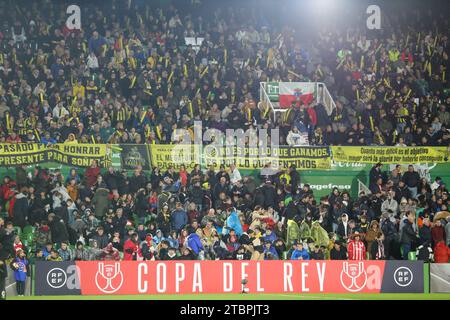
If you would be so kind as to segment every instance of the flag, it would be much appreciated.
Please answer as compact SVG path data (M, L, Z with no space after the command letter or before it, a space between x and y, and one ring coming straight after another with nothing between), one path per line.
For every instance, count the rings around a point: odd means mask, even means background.
M311 103L314 98L314 85L312 82L311 85L303 83L280 83L279 88L279 104L281 108L286 108L292 106L292 104L298 105L302 104L308 105L307 104Z
M372 193L368 187L362 182L358 179L357 178L358 182L358 196L362 191L363 193L364 191L365 195L369 195L372 194Z

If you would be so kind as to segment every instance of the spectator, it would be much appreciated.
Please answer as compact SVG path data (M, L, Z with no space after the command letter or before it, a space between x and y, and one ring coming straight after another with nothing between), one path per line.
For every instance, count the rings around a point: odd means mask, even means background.
M413 226L415 218L415 213L411 211L407 214L403 228L401 230L401 242L402 246L403 254L402 253L403 260L408 260L408 255L414 245L416 244L417 240L417 236L416 231L415 231Z
M102 249L106 247L108 245L109 241L108 235L105 234L104 231L103 227L98 227L96 233L92 238L97 244L98 248Z
M294 242L293 245L293 251L291 256L291 260L310 260L310 257L306 249L304 248L303 247L303 243L299 242Z
M67 243L66 242L62 242L61 244L61 248L58 251L59 256L62 258L62 261L69 261L74 260L74 258L72 250L69 248Z
M365 260L366 258L366 248L364 244L360 239L360 233L356 231L351 237L352 240L348 243L348 259L351 260Z
M347 260L347 251L345 247L342 243L342 242L338 240L334 242L333 247L331 250L330 255L330 259L333 260Z
M59 252L55 249L52 249L49 256L47 256L46 260L49 261L56 262L63 261L63 259L59 256Z
M409 165L408 167L408 171L404 173L402 178L405 182L405 184L408 188L411 194L411 198L415 198L418 192L417 187L420 181L420 177L418 173L414 170L414 166L413 165Z
M84 247L83 243L80 241L79 241L76 243L74 255L73 256L75 261L86 261L90 260L89 257L89 253Z
M16 283L16 290L18 296L24 296L25 292L26 279L29 275L29 262L23 249L19 249L15 258L10 263L11 268L14 272L14 276Z
M385 241L384 235L382 232L378 232L376 238L376 239L371 246L371 251L370 255L371 259L376 260L385 260L386 256L384 248L384 239Z
M183 227L188 223L188 219L186 211L182 209L182 205L179 201L178 203L177 201L175 210L173 211L171 215L172 227L175 231L180 232Z

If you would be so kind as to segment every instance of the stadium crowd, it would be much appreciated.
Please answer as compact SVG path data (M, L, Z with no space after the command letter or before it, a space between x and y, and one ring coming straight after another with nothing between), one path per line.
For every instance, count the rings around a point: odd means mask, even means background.
M253 259L348 259L352 260L379 259L422 259L428 261L447 262L450 238L450 214L447 208L450 202L445 182L438 177L431 183L420 177L411 165L406 172L400 172L399 165L391 172L383 172L381 164L375 165L370 172L370 192L361 192L358 198L352 199L348 190L333 189L331 194L316 200L308 184L300 184L300 174L295 167L262 175L256 179L252 176L242 176L235 166L223 167L217 172L211 169L204 173L198 165L190 174L183 167L176 171L171 167L164 173L156 169L149 176L138 167L130 178L126 172L117 172L110 168L102 174L95 162L81 175L73 168L67 177L36 167L33 174L27 175L24 167L18 167L15 180L6 175L0 188L2 207L8 209L8 217L0 219L0 238L2 257L14 257L26 252L34 261L91 260Z
M30 142L53 143L177 143L172 139L176 128L192 129L194 120L201 120L208 127L223 130L228 128L277 127L281 129L281 143L285 144L290 133L307 132L310 145L393 145L448 146L450 121L447 71L448 55L447 16L438 15L431 19L423 11L391 18L387 31L370 40L354 30L330 29L319 32L313 44L307 46L300 42L293 27L274 25L254 9L249 11L221 7L204 14L208 7L194 0L194 10L184 10L172 5L163 10L135 1L116 1L103 6L96 2L82 6L83 26L81 30L68 30L65 26L65 7L56 1L28 2L19 8L5 1L0 12L0 141L12 143ZM94 161L83 174L74 168L67 177L36 167L29 176L23 166L16 167L16 177L5 176L0 187L0 205L7 216L0 218L0 271L5 270L8 259L18 282L25 282L28 264L35 261L98 260L250 259L255 260L284 259L400 259L417 258L428 261L447 262L449 253L450 220L448 191L443 180L425 181L412 167L404 173L399 168L384 174L377 163L370 173L370 194L362 193L352 200L348 191L335 189L329 196L317 199L307 184L302 184L296 167L260 177L242 176L235 166L203 172L198 165L192 172L171 168L164 173L155 167L150 175L138 167L131 176L110 168L103 173ZM336 108L329 117L321 104L295 105L279 119L270 118L270 111L259 103L259 82L268 81L320 81L325 83L336 101ZM185 44L185 37L205 37L200 47ZM20 283L17 294L23 294L24 286Z
M209 1L182 1L162 7L143 1L115 1L85 3L81 6L82 30L69 30L65 25L67 17L64 2L23 2L20 6L5 2L1 11L2 25L0 29L0 142L139 143L173 143L175 128L192 129L194 120L202 120L204 129L275 127L282 129L281 144L286 144L288 134L307 133L309 145L448 145L450 120L447 73L448 53L447 17L441 12L428 13L414 8L404 9L402 14L386 18L386 25L380 32L366 36L366 31L341 25L339 29L326 24L307 39L300 38L299 28L275 19L253 2L246 4L239 3L239 9ZM259 104L259 85L261 81L323 81L336 101L336 107L329 117L323 105L313 102L308 105L297 103L281 117L273 118L268 106ZM202 37L203 43L186 44L185 37Z

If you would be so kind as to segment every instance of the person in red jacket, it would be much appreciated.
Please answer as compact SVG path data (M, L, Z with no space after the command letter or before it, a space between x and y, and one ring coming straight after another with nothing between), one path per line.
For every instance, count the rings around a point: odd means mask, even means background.
M435 263L448 263L450 252L450 248L444 244L446 243L442 240L435 245L434 250L434 259Z
M85 175L86 179L87 187L90 188L97 182L97 179L100 174L100 167L98 167L98 164L96 160L93 160L91 166L86 170Z
M9 176L5 176L3 180L3 184L0 187L0 200L3 200L5 203L14 193L15 192L11 189L17 186L15 181L12 180Z
M353 241L352 239L349 243L348 246L348 259L351 260L365 260L366 258L366 249L364 244L360 239L360 235L358 231L356 231L352 236Z
M435 245L441 241L445 241L443 240L446 239L445 235L445 231L444 227L441 222L441 220L436 220L432 228L431 229L431 233L433 241L433 242Z
M123 251L124 249L124 260L139 260L139 259L142 255L140 248L138 239L138 235L137 233L133 233L129 239L125 241Z

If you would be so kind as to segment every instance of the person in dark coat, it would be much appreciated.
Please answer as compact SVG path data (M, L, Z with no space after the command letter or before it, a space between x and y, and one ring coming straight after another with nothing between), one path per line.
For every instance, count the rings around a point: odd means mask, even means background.
M411 193L407 186L406 185L404 180L400 180L398 185L394 188L395 195L394 199L400 204L402 198L408 199L411 198Z
M6 300L6 287L5 287L7 275L7 269L5 260L3 260L0 256L0 300ZM1 247L1 243L0 245Z
M429 243L431 243L432 238L431 225L429 218L424 218L423 221L423 225L420 227L419 232L419 240L420 244Z
M145 188L147 183L147 178L143 171L142 173L142 168L143 167L139 166L135 169L133 176L129 178L130 182L130 193L134 193L138 191L139 189L144 188Z
M61 217L57 216L53 213L50 213L48 217L49 225L51 233L51 238L54 243L68 242L69 241L69 237L67 229Z
M24 228L26 224L28 217L29 206L28 202L27 193L27 189L28 188L24 187L19 194L16 195L16 200L13 207L13 219L14 225Z
M375 185L378 179L381 178L382 178L382 173L381 171L382 165L381 163L374 164L376 165L372 167L369 173L369 185Z
M193 185L189 188L188 193L190 201L196 204L200 211L202 210L203 199L204 193L203 189L202 189L200 180L193 180Z
M149 204L145 189L140 189L137 194L136 196L135 207L136 213L139 219L139 223L144 223L147 215L148 214Z
M104 176L104 180L107 186L110 190L118 190L120 180L117 171L116 173L112 167L110 167L109 166L108 171Z
M390 220L389 213L388 214L387 212L382 214L382 216L380 220L381 231L383 232L384 236L384 248L386 259L389 259L391 255L391 249L392 245L395 240L397 234L397 230L395 224Z
M290 182L291 186L291 191L292 195L296 195L297 193L298 186L300 185L300 176L296 169L296 167L293 163L289 168L289 174L291 178Z
M403 260L408 260L408 255L411 250L413 246L417 241L417 236L415 230L414 231L413 225L415 217L415 213L413 212L409 212L405 221L405 223L401 231L401 242L403 250Z
M420 181L420 176L418 172L413 169L415 168L411 165L408 166L408 171L404 173L402 179L405 183L411 193L411 198L415 198L418 192L418 191L417 187Z
M20 187L24 186L27 184L28 180L26 169L26 166L23 165L21 166L16 167L16 184Z
M97 230L97 233L91 238L96 241L98 245L98 248L102 249L106 247L108 245L109 241L108 235L105 234L104 231L103 227L99 227Z
M221 176L219 182L219 183L214 186L213 197L214 197L213 200L216 201L220 198L219 195L223 192L227 195L228 195L229 187L227 180L225 176Z
M61 206L55 209L54 214L62 218L66 226L68 225L69 221L69 213L68 209L67 204L65 201L61 201Z
M347 251L346 249L339 240L334 243L334 247L331 249L330 254L330 259L333 260L347 260Z
M95 207L95 214L96 218L100 219L104 218L103 217L106 213L110 203L110 202L109 198L108 200L109 190L105 188L98 188L96 191L94 196L92 200L92 203Z
M269 207L275 207L277 203L276 204L277 197L277 193L275 188L270 180L267 180L261 189L264 199L264 208L266 209Z

